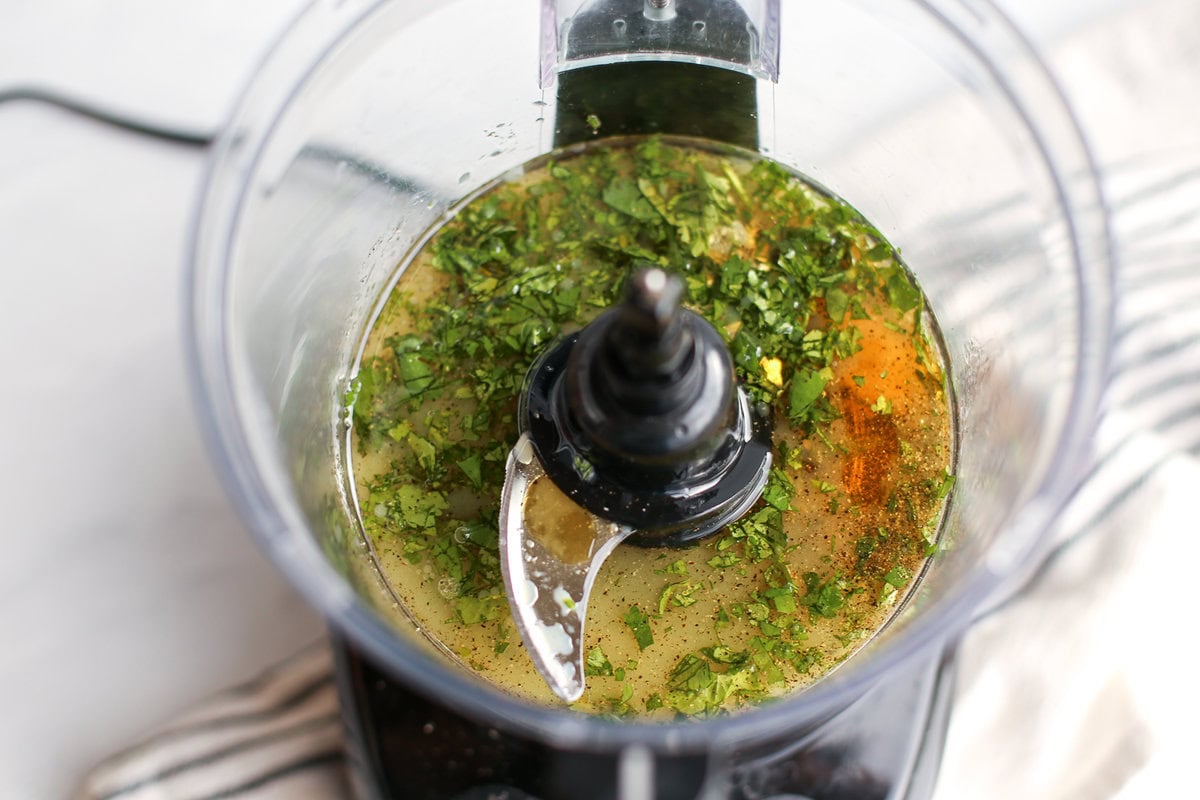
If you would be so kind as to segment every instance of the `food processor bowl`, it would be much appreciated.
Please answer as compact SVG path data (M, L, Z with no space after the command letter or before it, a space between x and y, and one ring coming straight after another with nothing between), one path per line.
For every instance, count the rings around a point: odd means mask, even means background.
M605 3L460 0L433 4L395 0L320 0L301 13L261 63L213 150L193 230L188 303L190 362L200 415L224 482L265 552L332 626L400 683L482 724L560 746L605 753L640 746L652 753L709 752L810 730L850 704L890 671L958 635L980 611L1017 587L1045 548L1049 527L1075 487L1088 450L1106 374L1110 332L1112 267L1104 204L1086 144L1066 101L1034 50L994 5L984 0L828 0L790 3L744 2L751 36L732 55L687 48L585 50L569 44L570 24ZM756 90L744 114L762 153L826 187L861 211L898 249L923 288L941 329L957 423L957 482L943 521L940 547L902 611L854 657L814 685L793 695L728 716L680 722L612 721L521 700L491 687L437 652L415 629L380 577L358 521L349 473L345 400L362 342L399 265L457 203L554 148L574 109L562 107L557 87L571 71L617 61L693 64L736 75ZM600 139L620 126L597 114L582 134ZM680 119L696 111L697 97L680 91Z

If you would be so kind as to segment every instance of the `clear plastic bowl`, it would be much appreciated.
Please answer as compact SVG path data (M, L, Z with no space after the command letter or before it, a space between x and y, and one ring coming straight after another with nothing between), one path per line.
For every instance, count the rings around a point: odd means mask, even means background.
M357 350L381 293L413 244L457 199L550 149L556 97L540 87L539 8L527 0L437 2L316 2L298 18L262 63L214 150L194 229L189 309L191 369L201 414L220 472L264 550L317 610L398 680L482 722L565 746L612 750L634 742L674 751L749 742L814 725L844 707L889 669L961 632L982 608L1019 584L1045 545L1048 528L1075 486L1096 420L1109 349L1112 266L1103 200L1085 142L1057 86L1031 47L996 8L984 0L830 0L786 6L781 20L778 83L760 78L757 113L763 153L819 181L857 207L898 247L925 290L944 334L959 422L958 477L939 554L902 614L848 663L800 694L728 718L667 724L611 723L566 710L529 704L496 690L434 653L406 621L374 572L346 496L343 396Z

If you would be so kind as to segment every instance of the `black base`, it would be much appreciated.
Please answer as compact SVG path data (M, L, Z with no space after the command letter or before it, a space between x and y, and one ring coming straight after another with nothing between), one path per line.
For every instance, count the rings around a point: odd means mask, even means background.
M654 758L655 800L733 799L747 800L926 800L932 795L948 722L953 685L955 646L921 657L872 688L850 707L798 741L784 732L773 743L734 751L685 756L661 756ZM434 703L394 682L344 642L335 640L336 672L354 784L359 800L617 800L618 757L614 754L570 751L480 725Z

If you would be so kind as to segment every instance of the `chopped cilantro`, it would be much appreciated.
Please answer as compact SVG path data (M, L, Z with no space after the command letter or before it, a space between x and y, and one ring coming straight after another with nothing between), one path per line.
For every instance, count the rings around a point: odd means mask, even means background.
M940 501L947 497L953 488L956 482L956 476L952 475L945 469L943 469L939 480L932 481L930 493L935 500Z
M649 202L635 183L627 178L621 177L615 177L604 190L602 195L604 202L613 208L637 220L650 221L661 219L659 212Z
M675 583L667 584L660 593L658 604L658 612L661 616L666 610L669 604L679 607L689 607L698 601L697 594L704 588L702 583L692 583L685 581Z
M896 565L889 570L884 576L883 580L897 589L902 588L910 581L912 576L910 571L902 565Z
M470 595L459 597L454 600L454 606L456 615L463 624L472 625L496 620L509 613L507 605L502 595L496 594L484 594L482 595Z
M807 590L805 595L799 602L808 607L812 615L829 618L835 617L845 604L844 581L838 576L833 576L822 583L818 574L814 572L804 573L803 579Z
M472 454L456 462L459 467L471 482L472 486L477 489L482 487L482 458L477 452Z
M788 412L788 419L796 426L827 420L830 409L824 408L817 402L821 397L827 384L832 380L833 374L828 367L816 370L806 368L797 371L790 382Z
M797 608L796 600L793 594L793 588L791 584L780 587L773 587L765 591L764 595L771 599L776 611L780 613L794 613Z
M427 491L415 485L407 484L400 487L396 492L396 499L392 509L401 527L409 529L432 528L449 507L444 496L437 491Z
M914 309L922 304L922 296L919 289L912 282L902 268L896 268L886 281L884 289L890 303L899 311L906 312Z
M654 639L649 624L649 619L637 605L632 605L624 618L625 623L631 630L640 649L644 650L653 643Z
M663 624L694 625L693 607L717 584L736 585L739 594L712 595L714 644L682 657L663 686L642 702L648 711L666 707L683 714L713 714L736 701L758 699L784 685L782 668L803 675L824 665L819 650L800 646L808 636L843 631L846 643L863 631L855 616L868 603L866 591L879 585L883 604L908 582L921 544L908 535L830 533L830 542L858 561L849 573L792 575L785 523L802 480L827 497L830 512L844 507L846 521L876 512L828 481L824 458L855 454L837 425L839 396L831 387L841 361L859 352L863 333L853 321L870 319L912 341L928 387L946 385L920 327L924 300L891 247L852 208L816 192L775 163L759 160L750 167L650 138L631 148L601 148L546 165L549 178L502 185L466 204L431 240L425 251L446 291L418 298L397 290L381 314L382 329L397 330L364 358L343 399L359 450L388 465L370 482L362 522L375 543L431 574L458 624L495 626L497 655L509 647L500 621L507 616L498 557L498 503L506 457L517 434L517 400L527 368L555 338L586 323L615 300L626 272L645 262L682 271L688 287L688 305L713 323L728 341L739 381L754 402L790 424L796 433L779 445L760 503L707 544L704 558L664 562L656 612ZM904 442L901 459L915 474L890 491L878 522L915 532L921 518L927 550L933 550L938 516L929 512L953 490L953 475L934 476ZM641 650L654 643L650 610L633 605L623 619ZM623 680L633 664L616 668L598 646L585 656L585 673ZM617 716L631 713L632 688L627 681L618 696L588 702ZM890 414L892 404L881 395L874 411ZM479 652L463 651L464 660L478 667ZM596 132L601 120L590 114L585 121ZM581 459L580 474L595 468ZM849 376L861 388L867 376Z
M743 559L734 552L726 552L713 557L706 562L710 566L718 568L728 568L734 566Z
M681 559L674 561L666 567L660 570L654 570L658 574L666 574L677 575L687 577L688 572L686 563Z
M826 309L831 322L837 325L841 323L849 306L850 298L846 292L839 288L832 288L825 291L825 297Z
M610 676L614 674L613 666L601 648L597 646L588 651L586 655L584 664L586 676Z
M772 468L769 473L767 483L762 496L763 500L769 505L782 511L790 510L790 502L795 493L792 483L783 471L778 468Z
M870 557L879 545L879 540L875 535L867 534L857 539L855 547L856 554L859 565Z

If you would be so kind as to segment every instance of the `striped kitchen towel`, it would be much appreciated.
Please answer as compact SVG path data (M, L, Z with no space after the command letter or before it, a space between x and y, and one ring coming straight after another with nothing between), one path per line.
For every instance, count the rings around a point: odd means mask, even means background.
M334 800L350 797L346 776L330 649L323 640L248 682L224 691L155 733L144 742L115 755L94 770L78 794L78 800L221 800L228 798L263 800Z

